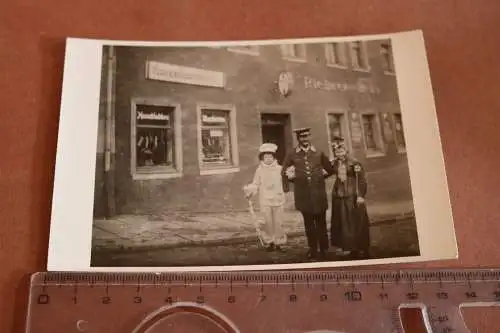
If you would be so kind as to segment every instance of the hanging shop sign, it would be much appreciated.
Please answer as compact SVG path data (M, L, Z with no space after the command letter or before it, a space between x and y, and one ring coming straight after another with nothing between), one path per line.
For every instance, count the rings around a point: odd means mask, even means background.
M279 74L278 83L278 88L281 95L285 97L289 96L291 94L294 81L293 76L293 74L289 72L282 72Z
M225 84L225 75L221 72L181 66L152 61L148 61L146 64L146 77L147 79L178 83L200 86L224 88Z
M364 93L379 94L381 90L373 84L370 79L357 79L356 83L336 82L332 82L326 79L320 80L308 76L304 76L304 87L307 89L313 89L325 91L329 92L336 91L340 92L351 91L355 91L360 93Z

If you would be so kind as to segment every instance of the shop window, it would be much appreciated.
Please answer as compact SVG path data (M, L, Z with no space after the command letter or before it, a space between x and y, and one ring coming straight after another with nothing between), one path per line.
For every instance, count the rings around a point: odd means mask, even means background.
M235 46L229 46L227 49L232 52L245 54L252 55L259 55L260 52L259 47L260 46L254 45L237 45Z
M148 101L140 101L133 104L132 131L133 142L132 147L132 173L134 179L144 179L167 178L180 176L182 169L182 165L180 151L180 129L178 107L173 105L158 105L158 103L148 103Z
M347 121L346 113L342 112L335 112L331 113L327 113L328 136L330 156L333 158L333 151L331 145L335 137L340 137L344 138L346 144L350 149L350 142Z
M199 108L199 122L200 126L199 133L199 143L200 169L202 174L208 174L232 172L237 171L237 153L236 140L235 117L234 110L230 108L223 108L215 106L213 107L203 107Z
M404 131L403 126L402 117L400 113L393 114L394 118L394 124L396 140L396 143L398 151L402 153L407 151L406 150L406 145Z
M383 141L381 133L381 129L378 116L374 113L370 114L362 114L363 131L366 154L367 157L372 157L384 155Z
M281 49L283 58L288 60L295 61L300 61L302 62L306 60L306 46L303 44L283 44L282 46L281 44Z
M328 66L346 68L345 43L335 42L325 44L325 52L326 62Z
M383 67L385 75L386 74L393 74L395 73L394 66L392 50L392 47L390 43L383 43L380 50L382 58Z
M356 41L350 43L351 57L351 61L352 65L355 70L366 71L370 70L366 45L366 43L362 41Z

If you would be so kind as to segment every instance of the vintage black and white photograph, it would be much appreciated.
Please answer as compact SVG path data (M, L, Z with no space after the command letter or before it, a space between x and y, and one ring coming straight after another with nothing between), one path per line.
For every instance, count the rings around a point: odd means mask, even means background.
M409 137L419 131L412 115L401 103L399 67L392 37L283 41L201 45L127 45L102 42L100 46L98 108L85 110L96 117L95 139L87 138L94 146L93 193L89 267L230 267L302 264L341 265L393 258L421 258L426 236L424 216L415 206L416 183L420 175L411 168L412 146L421 151L429 140ZM444 166L433 164L427 171L440 173ZM432 187L427 187L420 196L431 195ZM451 234L444 237L455 239L450 215ZM434 183L436 187L447 187L445 177L442 184ZM429 116L435 110L419 110ZM435 144L440 151L438 134Z

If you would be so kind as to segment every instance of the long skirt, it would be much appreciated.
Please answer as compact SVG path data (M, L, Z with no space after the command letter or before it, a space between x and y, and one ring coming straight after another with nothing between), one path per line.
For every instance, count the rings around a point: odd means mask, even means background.
M355 197L333 197L332 200L331 225L330 232L331 245L343 249L344 251L359 252L363 252L368 255L370 245L369 226L369 220L365 204L358 204Z

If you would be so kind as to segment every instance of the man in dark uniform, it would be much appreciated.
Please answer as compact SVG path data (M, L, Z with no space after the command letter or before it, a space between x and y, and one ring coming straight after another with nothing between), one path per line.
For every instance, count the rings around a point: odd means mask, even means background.
M301 128L294 131L297 137L298 145L294 151L288 153L283 163L283 176L285 180L285 191L288 191L288 181L293 182L294 186L294 197L296 209L302 213L309 247L308 259L326 259L326 253L329 244L327 231L326 218L326 213L328 205L325 182L325 178L329 177L334 171L328 157L322 152L315 149L310 142L310 128Z

